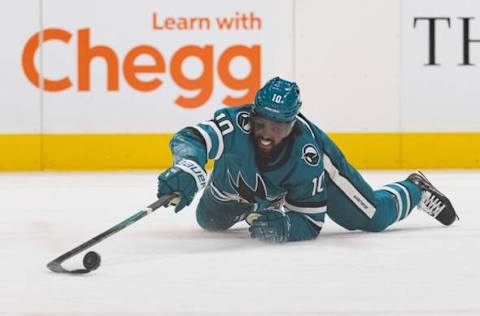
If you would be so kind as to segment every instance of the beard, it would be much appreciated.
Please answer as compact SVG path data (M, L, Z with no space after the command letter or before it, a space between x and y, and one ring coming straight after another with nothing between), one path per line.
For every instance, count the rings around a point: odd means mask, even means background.
M265 162L271 162L276 160L279 156L282 150L285 146L287 142L284 138L280 143L276 144L272 143L273 144L270 149L266 150L261 147L260 142L260 137L258 136L256 137L253 132L252 134L251 132L250 137L253 143L255 151L255 156L259 159L263 160Z

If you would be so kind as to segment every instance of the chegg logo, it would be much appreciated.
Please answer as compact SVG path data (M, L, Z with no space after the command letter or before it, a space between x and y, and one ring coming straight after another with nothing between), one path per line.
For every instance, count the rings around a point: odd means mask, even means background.
M199 91L194 97L187 97L180 95L176 98L175 103L182 107L189 108L200 107L208 101L213 92L215 69L221 82L229 89L247 91L242 97L234 97L227 94L223 99L223 103L228 106L233 106L250 102L260 86L260 64L261 48L259 44L250 46L238 45L228 47L220 54L215 51L215 56L219 56L218 60L214 60L214 45L201 46L189 45L181 47L174 52L168 65L160 51L151 45L141 45L131 48L126 54L122 62L113 48L106 45L92 45L90 39L90 28L78 29L76 36L77 60L76 87L79 91L90 91L91 85L90 64L94 58L100 58L104 60L107 66L106 86L108 91L119 91L120 70L126 82L132 89L143 92L152 91L161 87L163 81L158 77L149 80L141 79L138 74L159 74L167 72L167 67L175 84L186 90ZM39 72L34 63L34 57L40 42L40 33L36 33L27 41L22 54L22 65L24 73L30 82L37 87L40 87L40 80L43 80L45 90L51 92L59 92L69 89L75 85L72 79L73 74L66 74L63 78L52 80L45 76L41 78ZM43 31L43 43L50 41L60 41L66 44L70 44L73 34L60 28L50 28ZM232 60L238 57L246 58L250 65L250 71L244 78L237 78L232 75L229 68ZM203 67L201 74L196 79L188 78L182 70L182 65L185 60L192 57L199 59ZM148 55L154 62L148 65L135 63L141 55Z

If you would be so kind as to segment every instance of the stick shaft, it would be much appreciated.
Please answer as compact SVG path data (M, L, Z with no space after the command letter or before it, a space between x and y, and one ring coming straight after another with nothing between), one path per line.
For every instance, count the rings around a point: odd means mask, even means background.
M176 195L167 195L161 197L156 201L148 206L144 209L138 212L119 223L107 230L83 243L69 251L56 258L47 264L47 267L52 271L57 267L64 261L87 249L118 232L122 230L128 226L136 222L150 213L154 211L160 207L169 203L169 201Z

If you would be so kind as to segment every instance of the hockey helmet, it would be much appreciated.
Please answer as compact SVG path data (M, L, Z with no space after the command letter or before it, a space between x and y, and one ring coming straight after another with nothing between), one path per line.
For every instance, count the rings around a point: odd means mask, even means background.
M275 77L266 83L256 94L255 100L252 106L252 114L254 115L258 114L266 118L281 122L290 122L294 121L299 111L302 104L300 97L300 91L298 85L294 82L290 82L279 77Z

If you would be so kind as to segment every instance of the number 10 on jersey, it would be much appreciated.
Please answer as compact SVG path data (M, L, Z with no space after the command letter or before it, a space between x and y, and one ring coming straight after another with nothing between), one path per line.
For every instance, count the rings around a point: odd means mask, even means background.
M312 180L313 185L312 196L322 192L325 189L323 188L324 176L325 172L322 172L322 173L320 176L316 177Z

